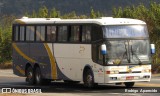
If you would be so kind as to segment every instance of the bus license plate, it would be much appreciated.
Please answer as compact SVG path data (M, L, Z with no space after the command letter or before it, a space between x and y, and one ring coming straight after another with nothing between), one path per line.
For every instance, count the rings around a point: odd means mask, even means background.
M128 76L127 75L126 80L133 80L134 78L134 76Z

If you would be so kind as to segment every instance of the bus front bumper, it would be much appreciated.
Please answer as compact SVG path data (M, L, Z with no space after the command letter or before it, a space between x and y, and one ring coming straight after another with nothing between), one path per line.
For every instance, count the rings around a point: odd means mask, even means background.
M146 82L149 82L151 79L151 73L145 73L141 74L143 73L139 74L135 73L136 74L114 74L106 75L105 78L105 83L115 83L130 82L144 82L142 81Z

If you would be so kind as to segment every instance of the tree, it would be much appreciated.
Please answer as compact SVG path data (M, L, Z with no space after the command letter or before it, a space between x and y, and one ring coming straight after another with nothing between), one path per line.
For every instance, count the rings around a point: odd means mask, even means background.
M39 9L38 17L43 18L48 18L49 17L48 10L46 6L43 6L43 7Z
M67 19L75 19L79 18L76 13L77 12L73 11L70 13L66 14L62 16L62 18Z
M96 13L92 7L91 6L90 18L96 18Z
M155 2L150 2L150 7L148 8L146 7L142 4L141 4L136 7L135 6L129 7L125 7L122 11L122 9L120 6L118 9L114 8L113 11L113 16L116 17L130 18L134 18L142 20L146 22L148 27L150 39L150 42L156 44L156 54L152 57L153 59L153 63L156 64L160 64L160 38L159 39L160 35L160 4L158 4Z
M0 63L4 63L4 62L12 60L11 59L11 45L12 31L12 23L15 18L15 16L5 16L1 17L4 19L1 20L0 29Z
M50 13L50 17L53 18L59 18L60 16L60 12L58 11L54 8L52 9L51 9Z

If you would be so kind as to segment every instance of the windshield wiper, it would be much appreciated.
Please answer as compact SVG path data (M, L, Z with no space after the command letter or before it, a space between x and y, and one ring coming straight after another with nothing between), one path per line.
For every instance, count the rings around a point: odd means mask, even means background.
M127 61L130 62L130 58L128 58L127 47L124 41L125 48L125 52L124 52L119 64L117 65L120 65L122 61L123 60L125 55L127 56Z
M122 61L123 60L125 55L127 56L127 51L124 52L119 64L117 65L120 65Z
M125 46L126 54L128 63L131 63L131 61L129 49L129 41L126 41L124 44L126 45ZM128 43L128 51L127 48L127 44L125 44L126 42Z
M135 58L136 57L139 63L140 66L142 63L137 54L133 51L132 46L131 44L131 48L132 58L134 54Z

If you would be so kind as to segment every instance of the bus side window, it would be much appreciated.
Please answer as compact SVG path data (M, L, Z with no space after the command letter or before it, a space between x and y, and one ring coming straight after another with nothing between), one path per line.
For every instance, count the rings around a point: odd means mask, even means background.
M19 26L14 26L14 41L18 41L19 31Z
M33 26L26 26L26 41L34 41L35 37L34 39L35 36L34 35L35 31L35 27Z
M101 44L97 43L95 44L93 44L92 47L93 51L92 49L92 58L94 62L101 64L103 64L103 60L102 57L103 59L101 52Z
M36 26L36 41L45 41L45 26Z
M56 26L47 26L47 41L52 41L53 43L56 39Z
M69 40L72 42L79 42L80 40L79 36L80 38L80 26L71 26L71 35Z
M101 39L103 38L103 34L102 27L101 27L97 25L96 26L92 26L92 34L91 32L92 37L92 41L102 40Z
M67 42L68 40L68 30L67 26L58 26L58 41L61 42Z
M25 34L25 27L24 26L20 26L20 41L24 41L24 40L25 36L24 38Z
M90 42L91 40L91 26L82 26L82 42Z

